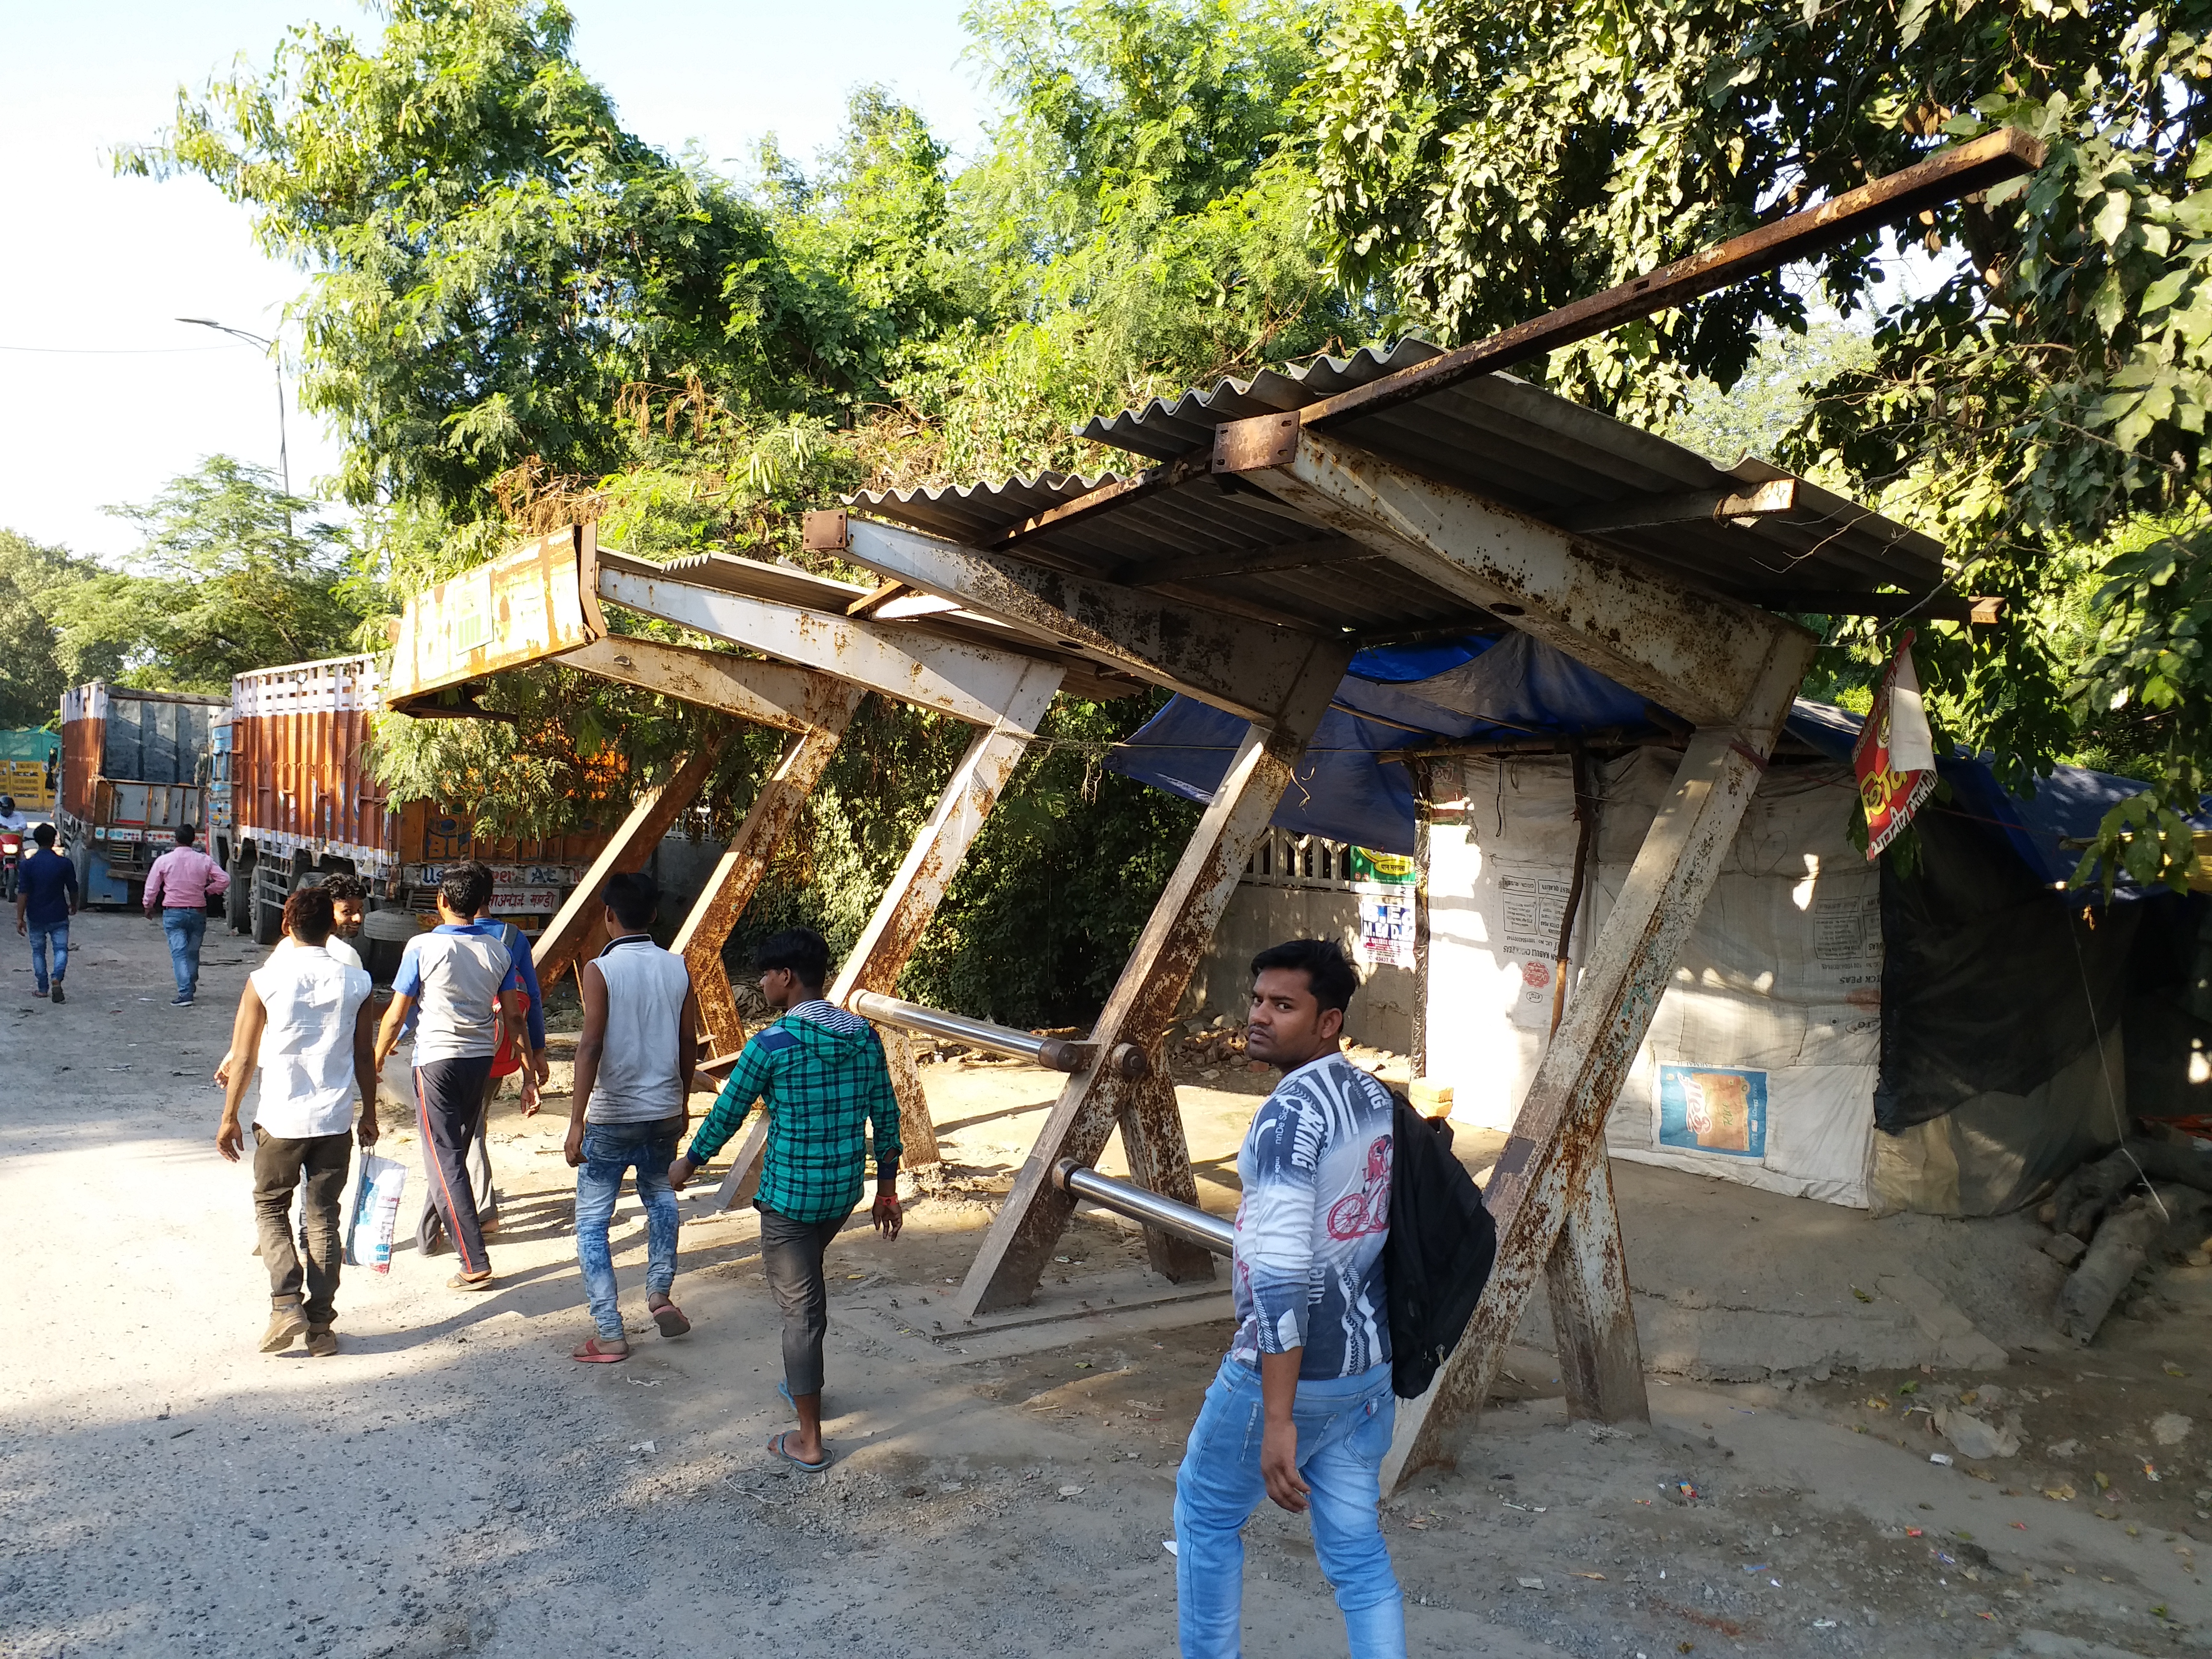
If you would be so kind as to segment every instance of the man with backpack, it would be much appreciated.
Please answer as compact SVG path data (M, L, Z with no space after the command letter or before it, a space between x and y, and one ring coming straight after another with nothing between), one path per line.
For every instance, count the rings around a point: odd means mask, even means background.
M1316 1553L1346 1621L1352 1659L1397 1659L1406 1652L1402 1597L1378 1523L1379 1472L1395 1427L1391 1328L1382 1261L1391 1221L1395 1101L1387 1088L1341 1055L1341 1031L1357 975L1340 945L1304 939L1273 946L1255 957L1246 1054L1284 1074L1255 1115L1241 1150L1232 1289L1238 1328L1194 1425L1177 1477L1175 1511L1180 1645L1184 1659L1232 1659L1240 1652L1243 1552L1239 1532L1264 1496L1291 1513L1310 1512Z

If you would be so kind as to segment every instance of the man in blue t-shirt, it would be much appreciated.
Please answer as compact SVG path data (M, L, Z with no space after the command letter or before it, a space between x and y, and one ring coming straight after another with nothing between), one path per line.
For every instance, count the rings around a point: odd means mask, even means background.
M19 867L16 916L17 933L30 939L36 982L34 996L48 997L57 1004L65 1001L64 984L68 951L69 916L78 908L77 881L71 861L53 851L56 832L52 823L40 823L33 833L37 849ZM51 946L52 970L49 981L48 954Z

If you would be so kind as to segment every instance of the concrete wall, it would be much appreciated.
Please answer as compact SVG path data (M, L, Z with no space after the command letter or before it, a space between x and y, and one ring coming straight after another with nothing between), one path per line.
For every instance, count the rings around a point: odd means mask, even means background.
M1334 938L1357 959L1358 928L1357 896L1348 889L1303 887L1248 879L1238 887L1194 975L1185 1006L1186 1013L1224 1014L1241 1024L1249 1000L1249 958L1267 946L1294 938ZM1354 997L1346 1023L1346 1035L1354 1042L1403 1054L1411 1047L1415 975L1406 969L1382 967L1366 970L1361 992Z

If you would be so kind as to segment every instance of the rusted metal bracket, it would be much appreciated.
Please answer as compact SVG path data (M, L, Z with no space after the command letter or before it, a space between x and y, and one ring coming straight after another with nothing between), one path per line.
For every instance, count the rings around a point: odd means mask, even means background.
M538 938L533 949L533 966L542 987L550 987L574 964L601 927L604 902L601 894L607 878L614 873L642 870L662 838L683 812L692 805L720 759L732 733L726 728L709 734L665 781L642 793L625 820Z
M1751 696L1754 678L1780 635L1804 633L1792 623L1748 605L1699 591L1585 539L1464 489L1437 483L1310 427L1297 430L1291 457L1243 475L1310 519L1370 545L1442 588L1492 611L1620 683L1698 724L1732 722ZM1242 421L1216 429L1223 454L1244 453L1236 435ZM1266 453L1279 454L1279 416L1265 416Z
M607 635L555 659L562 665L673 699L717 710L748 722L801 734L819 727L824 710L842 698L847 682L835 676L788 664L684 647L639 636Z
M881 574L996 619L1031 638L1079 653L1091 660L1252 719L1267 720L1285 696L1315 635L1103 581L1079 579L1009 556L981 553L919 532L866 520L852 520L848 526L846 556Z
M1306 639L1294 677L1271 714L1273 726L1248 729L1215 795L1165 886L1092 1030L1092 1041L1103 1054L1127 1042L1152 1048L1170 1024L1254 849L1263 836L1309 741L1337 689L1352 650L1350 641ZM1051 1168L1063 1158L1091 1166L1118 1126L1135 1185L1196 1208L1196 1188L1170 1074L1157 1054L1148 1078L1129 1079L1101 1064L1070 1078L1040 1133L957 1298L957 1311L968 1318L1027 1302L1072 1212L1073 1200L1051 1182ZM1147 1231L1154 1269L1174 1279L1211 1277L1212 1258L1181 1240Z
M867 692L860 686L815 676L826 681L822 696L810 703L817 722L788 744L775 770L761 783L751 806L671 945L689 966L709 1054L734 1054L744 1041L744 1027L722 960L722 949L837 748L844 731Z
M1062 672L1055 664L1024 660L1023 675L1008 694L1003 713L973 738L826 994L833 1006L848 1006L856 991L890 993L1005 784L1021 759L1057 692ZM881 1033L901 1110L902 1165L912 1168L941 1160L908 1038L896 1029ZM757 1119L717 1194L724 1207L743 1201L756 1178L752 1167L764 1145L764 1130Z
M1924 210L1961 198L2042 167L2045 144L2021 129L2008 128L1956 146L1939 155L1486 338L1304 408L1297 416L1309 428L1380 412L1478 375L1531 361L1633 319L1657 313L1904 220Z
M1744 753L1770 754L1814 649L1812 636L1793 629L1778 633L1756 666L1756 679L1731 725L1697 732L1583 968L1575 994L1547 1051L1485 1193L1500 1239L1495 1268L1467 1332L1423 1399L1402 1405L1383 1480L1393 1489L1412 1471L1455 1459L1494 1381L1504 1352L1540 1279L1551 1289L1571 1406L1612 1418L1645 1411L1626 1271L1607 1184L1601 1196L1589 1193L1604 1166L1604 1123L1759 781L1759 769Z

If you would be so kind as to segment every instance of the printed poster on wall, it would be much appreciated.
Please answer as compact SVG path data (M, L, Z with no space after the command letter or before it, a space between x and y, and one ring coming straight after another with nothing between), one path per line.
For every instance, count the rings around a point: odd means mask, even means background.
M1375 852L1355 847L1349 849L1349 872L1358 900L1359 928L1358 953L1361 961L1370 965L1412 969L1415 964L1414 913L1418 874L1411 856Z
M1915 634L1908 629L1876 695L1853 750L1853 762L1869 831L1867 858L1871 863L1905 828L1936 787L1937 776L1931 732L1926 717L1911 650Z
M1658 1142L1667 1147L1754 1159L1764 1158L1768 1098L1766 1071L1662 1062L1657 1066Z

